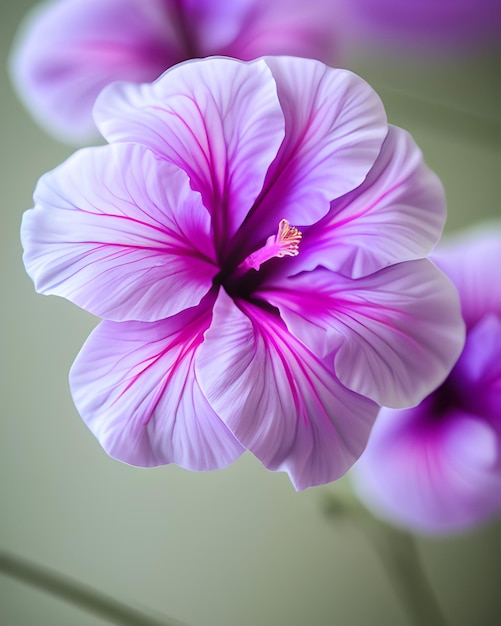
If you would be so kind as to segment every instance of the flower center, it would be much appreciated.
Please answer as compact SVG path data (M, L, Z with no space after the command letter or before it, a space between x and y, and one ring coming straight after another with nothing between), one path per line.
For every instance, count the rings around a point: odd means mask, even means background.
M277 234L269 236L264 245L264 246L252 253L239 265L237 269L245 272L251 269L258 271L263 263L273 258L281 258L285 256L297 256L299 252L299 244L303 234L295 227L290 225L286 219L282 219L279 224Z

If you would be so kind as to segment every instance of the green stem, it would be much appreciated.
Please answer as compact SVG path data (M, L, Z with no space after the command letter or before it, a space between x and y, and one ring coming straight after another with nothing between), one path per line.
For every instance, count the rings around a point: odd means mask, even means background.
M385 541L379 540L372 535L373 544L378 552L390 579L394 586L411 622L417 626L447 626L447 622L424 570L419 556L414 538L409 534L387 526Z
M367 536L378 554L392 584L397 594L398 598L410 621L415 626L449 626L438 602L421 562L414 537L410 534L380 521L375 518L356 500L330 496L325 507L325 512L332 518L343 518L355 521L360 530Z
M67 578L55 572L0 550L0 572L12 578L33 586L57 597L62 600L69 602L112 622L124 626L181 626L180 622L153 617L115 600L92 588Z

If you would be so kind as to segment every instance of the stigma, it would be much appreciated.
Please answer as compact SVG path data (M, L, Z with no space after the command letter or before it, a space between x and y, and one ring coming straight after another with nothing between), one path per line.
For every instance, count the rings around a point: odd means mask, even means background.
M299 251L299 245L302 238L302 233L295 227L290 225L286 219L282 219L279 223L276 235L271 235L266 241L263 247L250 254L237 268L244 271L251 269L258 271L263 263L273 258L282 258L286 256L294 257L298 255Z

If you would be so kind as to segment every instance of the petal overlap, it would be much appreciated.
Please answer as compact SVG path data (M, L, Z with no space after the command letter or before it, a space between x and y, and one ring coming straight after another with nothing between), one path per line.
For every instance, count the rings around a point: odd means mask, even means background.
M424 164L421 152L410 135L402 129L390 126L380 153L366 179L358 188L332 203L329 214L309 231L305 236L298 265L303 269L312 269L320 265L356 278L367 275L394 263L421 258L428 255L439 239L444 225L446 212L444 190L438 177Z
M204 302L200 307L182 312L171 318L152 323L103 321L90 336L73 365L70 375L70 383L75 403L84 421L109 455L127 463L145 467L173 463L192 470L209 470L223 467L234 461L244 450L209 405L200 388L194 372L194 360L205 330L210 323L210 307Z
M196 358L196 373L202 389L212 407L242 444L256 455L267 468L287 472L296 488L301 489L333 480L344 474L364 448L377 408L375 403L346 389L337 379L331 364L317 357L283 327L278 318L248 303L240 302L240 307L222 291L214 307L213 320Z
M22 238L25 249L25 264L38 290L43 293L64 296L94 314L114 321L131 320L150 321L164 318L188 307L197 305L211 287L213 277L217 272L209 215L202 204L200 195L191 189L186 174L167 163L159 162L153 154L140 146L116 145L80 151L61 166L41 179L35 194L35 209L25 215L22 228Z
M272 230L283 217L296 226L312 224L324 216L329 210L330 202L359 186L365 178L377 156L387 132L386 114L378 96L363 80L351 72L329 68L316 60L287 57L268 57L264 59L270 68L277 85L279 99L285 118L285 139L267 174L264 189L253 210L252 228L262 236Z
M307 272L279 281L260 292L265 299L278 308L292 332L305 342L318 354L334 352L335 370L341 382L351 389L385 406L400 407L415 405L448 374L460 352L464 335L464 326L459 310L456 293L452 284L430 261L424 259L390 266L373 275L355 280L323 269Z
M119 80L138 82L152 81L169 68L184 61L212 56L225 56L248 61L267 55L291 55L301 57L318 58L330 64L338 56L341 15L337 5L340 0L273 0L126 0L47 0L28 14L17 34L10 57L10 74L19 96L34 118L49 132L64 142L78 144L99 138L92 116L92 107L100 91L107 85Z
M99 128L108 141L136 142L146 146L164 159L178 166L188 174L193 188L201 193L205 206L210 210L216 240L221 247L234 234L245 218L262 187L266 173L284 138L284 117L276 92L275 82L266 62L259 60L248 64L225 58L213 58L210 64L195 63L178 66L165 73L160 80L150 84L117 83L104 89L96 102L95 117Z
M215 469L229 464L244 450L249 450L270 470L287 472L297 490L339 479L364 451L379 406L407 407L419 402L447 376L463 345L464 330L457 293L441 271L426 257L440 235L444 216L443 191L436 177L424 166L421 154L407 133L388 127L380 98L360 77L310 59L264 57L247 63L222 56L182 63L162 74L154 83L114 83L101 92L95 108L96 121L110 145L82 150L40 180L34 195L35 207L24 215L22 230L25 266L40 293L62 296L103 319L84 346L71 371L71 389L78 411L106 451L123 462L146 466L174 463L193 470ZM200 19L211 19L210 6L198 4ZM226 18L236 24L240 3Z

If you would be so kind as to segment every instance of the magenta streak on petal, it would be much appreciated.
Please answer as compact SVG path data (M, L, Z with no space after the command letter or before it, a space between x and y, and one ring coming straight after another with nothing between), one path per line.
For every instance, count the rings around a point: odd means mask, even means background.
M174 253L178 256L189 256L201 259L210 263L214 262L197 250L185 248L167 244L163 246L144 246L132 244L112 243L106 243L88 240L78 242L81 244L96 246L92 249L84 253L87 255L98 249L114 248L123 249L124 254L129 250L149 250L155 253ZM105 258L119 253L119 251L108 254Z
M381 194L371 202L366 204L365 208L358 213L350 215L343 219L343 218L338 219L336 216L342 213L337 203L333 201L331 211L324 220L331 223L327 224L319 223L319 234L314 243L323 239L329 239L332 235L332 230L351 222L362 217L371 211L380 203L398 189L401 184L400 180L399 182ZM349 203L347 202L343 202L343 208ZM355 195L359 195L359 190L355 191Z
M326 244L329 253L332 249L332 244L335 240L337 236L342 236L342 233L335 232L344 226L362 218L369 213L383 201L399 188L402 183L399 182L379 195L377 198L364 204L364 208L357 213L350 214L343 218L343 209L350 205L350 198L364 193L365 183L362 184L361 188L350 193L344 198L337 202L333 200L329 213L321 220L310 228L305 235L305 246L315 249L319 249Z
M279 319L259 308L240 301L239 306L249 319L258 321L255 331L261 335L265 344L272 344L274 348L274 353L280 360L289 385L298 417L302 417L302 421L306 428L314 434L311 428L311 416L306 413L305 396L310 400L312 396L316 401L317 411L316 416L326 419L330 427L334 426L337 434L347 446L348 442L344 439L343 434L330 420L320 395L317 391L313 377L314 372L309 372L304 366L300 357L299 342L284 329ZM300 379L294 371L296 366L304 377L303 385L300 384ZM315 357L313 359L317 365L323 368L320 360ZM315 376L321 385L325 384L317 373Z
M228 199L227 168L228 156L226 154L225 174L223 183L223 193L221 192L220 185L213 166L216 161L211 144L211 139L206 124L203 125L207 146L207 151L191 126L175 111L167 110L159 106L152 106L148 108L176 118L191 137L200 151L199 159L203 159L206 169L210 172L212 193L208 196L203 183L203 178L185 162L185 158L171 146L170 153L167 158L171 163L187 168L189 175L196 178L196 188L200 190L205 206L210 213L215 246L218 255L227 237L227 226L226 222ZM205 116L198 103L192 96L187 94L183 97L192 102L202 121ZM152 128L149 130L162 139L161 134ZM202 169L200 163L197 163L197 169Z
M214 260L206 256L201 250L191 247L194 240L183 233L181 234L162 224L159 220L148 215L149 219L154 219L160 226L145 222L131 216L112 214L101 211L96 207L96 213L78 207L80 213L94 216L107 217L117 220L123 220L125 223L130 222L144 226L150 230L154 230L158 232L162 235L167 235L178 241L181 245L186 245L189 249L188 253L198 257L210 263L214 263ZM139 246L131 244L125 244L96 242L89 240L87 241L80 241L80 243L105 245L106 246L121 246L139 249L143 249L147 246ZM153 250L162 251L180 251L178 247L165 243L165 245L150 248ZM151 242L162 243L163 242L151 238ZM144 211L138 205L134 209ZM148 239L143 234L143 239Z
M287 472L298 490L331 481L343 475L360 454L366 442L377 408L375 403L349 390L338 381L331 360L318 357L289 332L276 313L241 299L233 301L222 289L215 304L212 322L197 353L195 368L200 385L211 406L241 444L251 451L270 470Z
M245 246L248 239L248 234L254 230L256 226L256 221L263 222L264 217L262 212L259 214L261 207L267 203L269 197L276 193L276 188L280 184L280 180L286 178L286 174L291 168L294 163L294 159L303 147L302 142L307 132L309 125L309 121L288 155L286 164L281 167L270 168L271 175L268 174L265 181L265 185L253 205L249 210L245 219L232 241L232 256L243 248L245 251ZM276 157L281 156L281 149ZM247 259L244 259L243 265ZM259 269L251 265L255 269Z
M222 193L219 185L215 170L211 165L217 162L217 158L214 154L210 135L206 124L204 124L206 139L210 158L207 158L207 163L210 173L213 193L212 202L207 206L211 206L212 226L214 239L214 243L219 263L222 263L222 257L220 252L228 237L228 226L227 222L228 212L228 168L229 156L226 150L224 165L224 178L222 182ZM195 107L199 114L201 119L204 119L204 114L198 103L192 98ZM213 103L217 108L217 101Z
M192 362L194 357L194 352L197 346L201 344L203 340L203 333L206 328L205 317L195 318L180 330L174 337L171 343L165 345L159 353L150 359L144 367L132 376L130 380L111 405L112 406L121 399L140 378L163 357L171 350L178 346L182 346L179 351L172 366L167 373L161 385L157 391L149 412L142 421L142 425L148 424L154 413L155 408L170 382L176 371L178 366L186 357L191 352L190 362ZM197 326L202 327L197 331L195 330Z
M275 352L278 356L281 362L294 402L294 407L297 413L303 415L303 421L307 426L308 422L307 417L301 407L300 397L291 368L290 368L284 353L278 342L273 335L269 334L270 335L263 335L263 340L267 348L272 344Z
M240 301L241 310L252 320L257 320L256 332L260 334L267 345L272 344L275 351L269 353L279 358L289 386L288 391L293 398L295 411L298 419L296 423L296 437L306 437L299 427L299 418L303 428L309 433L308 437L314 440L318 446L322 445L320 431L325 429L337 440L338 444L353 458L357 458L359 454L358 448L359 442L343 426L344 416L339 416L339 424L329 412L328 406L320 391L330 395L335 387L330 380L333 374L327 371L326 363L307 350L294 336L290 335L279 318L255 306ZM331 402L342 399L341 393L338 397L331 395ZM308 359L314 364L310 369L304 366ZM354 417L356 402L354 395L353 399ZM336 454L336 450L332 449L332 454ZM282 373L277 372L278 379ZM285 468L290 464L286 461ZM294 460L291 465L296 465Z

